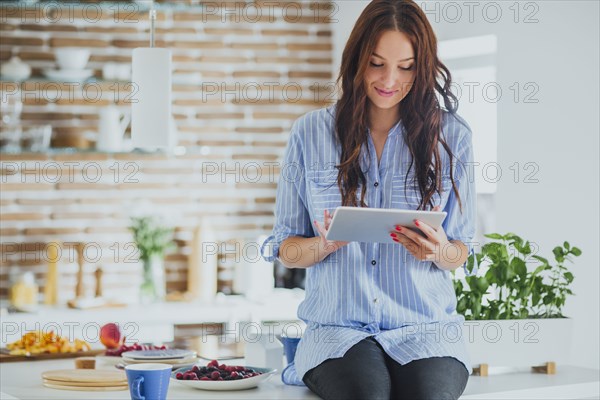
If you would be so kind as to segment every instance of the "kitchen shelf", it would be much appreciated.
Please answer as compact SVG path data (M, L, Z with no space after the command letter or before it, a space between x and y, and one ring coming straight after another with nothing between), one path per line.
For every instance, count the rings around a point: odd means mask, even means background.
M34 75L22 81L18 81L7 79L4 77L0 76L0 84L19 84L21 87L23 84L40 83L78 83L82 85L91 83L106 84L115 84L124 85L132 83L131 79L127 80L106 80L102 78L92 77L82 81L76 80L55 80L42 76ZM193 82L189 83L182 81L173 80L177 73L173 73L172 82L172 85L174 89L181 86L190 87L202 88L202 82ZM197 73L201 75L201 71Z
M124 3L121 1L114 2L110 1L104 1L95 3L79 2L62 2L58 4L49 4L55 8L60 6L75 9L83 9L90 6L99 7L103 10L107 10L112 11L117 10L122 12L125 11L131 11L132 5L138 11L148 11L152 8L158 11L165 10L196 10L201 11L205 6L197 0L197 4L189 4L183 1L171 2L165 2L135 1L128 3ZM3 2L1 7L5 7L16 4L23 5L23 4L32 6L45 3L34 0L26 0L21 2L17 1ZM153 2L153 6L149 5Z
M123 154L146 155L169 155L172 154L164 150L148 151L137 149L130 151L123 151L113 152L101 151L93 149L64 148L53 148L45 151L7 151L1 150L0 155L53 155L76 154Z
M83 157L86 155L106 155L110 157L112 155L127 155L144 157L145 156L154 156L173 157L189 155L198 156L210 156L210 150L208 153L205 148L209 148L212 146L195 146L191 147L177 146L173 149L167 150L163 149L159 149L152 151L148 150L136 149L129 151L119 151L115 152L107 151L101 151L94 149L62 148L52 148L45 151L10 151L0 150L0 158L3 156L8 156L11 158L24 157L22 158L43 156L80 155Z
M84 80L61 80L51 79L44 76L37 75L33 75L28 78L22 81L18 81L5 78L7 77L0 76L0 83L15 83L21 85L29 83L59 83L63 82L74 83L86 84L91 83L117 83L122 84L131 83L131 80L106 80L101 78L95 77L91 77Z

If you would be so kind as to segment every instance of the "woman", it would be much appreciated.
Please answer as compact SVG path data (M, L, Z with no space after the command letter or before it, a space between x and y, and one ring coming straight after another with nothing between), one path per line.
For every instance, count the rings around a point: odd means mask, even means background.
M342 94L336 105L304 115L293 126L277 191L276 218L273 235L264 243L272 245L273 255L289 268L307 268L305 301L299 306L298 315L308 325L296 352L295 369L305 384L320 397L345 399L458 398L465 388L471 368L461 334L462 316L455 314L456 302L450 271L466 263L475 228L475 186L461 167L473 160L470 128L455 113L457 100L450 92L451 75L438 59L436 38L422 10L413 1L377 0L370 3L358 19L343 53L340 75ZM331 242L325 239L333 210L340 205L362 207L443 210L448 213L443 225L437 230L415 220L421 234L399 226L391 234L395 244ZM441 109L435 92L443 99L446 110Z

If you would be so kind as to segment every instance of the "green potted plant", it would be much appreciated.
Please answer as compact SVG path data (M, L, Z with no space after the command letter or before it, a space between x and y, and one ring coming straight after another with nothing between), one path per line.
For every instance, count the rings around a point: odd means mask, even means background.
M133 233L135 243L139 250L139 258L143 265L143 282L140 289L140 295L142 303L146 303L163 300L166 294L166 285L164 267L164 256L167 250L174 247L173 236L173 229L167 227L161 226L158 220L153 217L133 217L130 228Z
M491 233L484 236L493 240L481 247L481 252L470 255L467 262L467 270L472 273L476 261L480 268L477 274L454 280L454 286L457 299L457 312L465 317L463 329L473 364L484 364L508 366L532 365L549 362L563 362L568 360L572 321L563 315L562 309L568 296L574 294L570 287L575 277L565 264L581 254L581 250L565 241L561 246L556 246L553 250L554 262L535 254L533 244L512 233L503 234Z

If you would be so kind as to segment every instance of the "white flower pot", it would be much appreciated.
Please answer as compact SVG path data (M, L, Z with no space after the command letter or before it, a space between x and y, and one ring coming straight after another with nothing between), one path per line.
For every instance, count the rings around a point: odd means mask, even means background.
M552 318L548 319L492 320L464 321L463 326L463 335L474 367L484 363L490 366L513 367L536 366L552 361L563 365L569 363L572 329L573 324L571 318Z

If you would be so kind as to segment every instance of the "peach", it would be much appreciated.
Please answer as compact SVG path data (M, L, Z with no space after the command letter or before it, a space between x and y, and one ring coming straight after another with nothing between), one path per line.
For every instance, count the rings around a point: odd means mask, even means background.
M121 333L119 328L117 324L112 323L108 323L101 327L100 332L100 341L106 348L110 349L114 349L119 347L121 343Z

